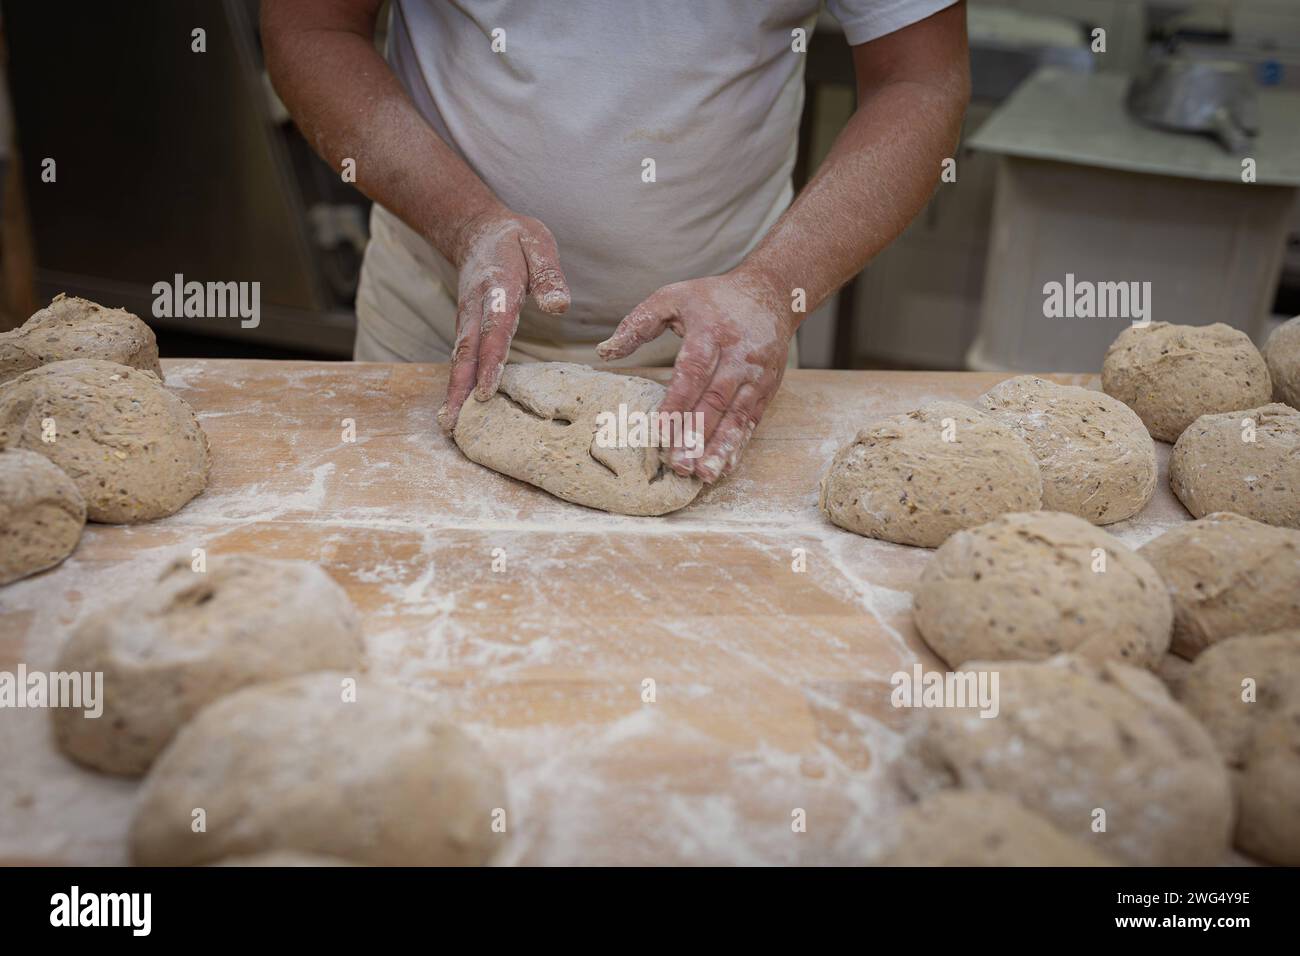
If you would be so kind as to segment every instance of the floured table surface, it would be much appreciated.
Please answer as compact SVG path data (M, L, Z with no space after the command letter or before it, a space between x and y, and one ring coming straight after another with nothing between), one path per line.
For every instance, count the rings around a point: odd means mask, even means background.
M818 482L835 451L869 421L937 399L971 401L1006 374L795 371L788 373L737 474L667 518L627 518L575 506L468 462L434 424L446 377L446 366L196 360L164 362L168 385L194 406L211 440L214 463L209 490L172 518L137 526L88 525L78 550L59 568L0 589L0 670L49 671L74 621L146 584L168 561L197 549L315 560L346 588L363 615L369 672L426 693L435 712L464 726L502 763L510 783L509 836L497 862L537 864L684 863L850 863L862 861L898 800L890 764L901 748L907 713L889 707L889 676L917 660L938 667L911 626L911 590L931 552L863 538L830 525L817 509ZM53 749L46 710L0 712L0 862L126 864L126 835L138 783L82 770ZM1134 547L1189 517L1169 491L1164 470L1169 447L1158 443L1162 480L1144 513L1109 529ZM796 809L805 812L806 833L791 827ZM355 442L344 442L345 419L355 421ZM1057 376L1062 383L1089 384L1089 376ZM668 369L641 373L667 382Z

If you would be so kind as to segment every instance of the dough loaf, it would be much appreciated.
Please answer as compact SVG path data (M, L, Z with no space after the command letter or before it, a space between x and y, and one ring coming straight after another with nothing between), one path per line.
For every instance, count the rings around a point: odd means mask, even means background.
M133 314L123 309L109 309L88 300L59 294L47 307L36 312L19 328L0 334L0 384L25 372L53 362L80 358L99 359L133 367L163 377L153 330Z
M86 519L85 503L75 484L57 466L41 455L20 448L0 452L0 586L58 564L74 550L80 538Z
M1268 339L1263 352L1272 382L1274 401L1300 409L1300 317L1295 317L1275 329Z

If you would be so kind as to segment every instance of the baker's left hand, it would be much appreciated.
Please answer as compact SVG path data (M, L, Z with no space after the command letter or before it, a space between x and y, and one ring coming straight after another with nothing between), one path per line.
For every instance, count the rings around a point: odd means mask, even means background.
M689 280L665 286L648 297L622 320L612 336L597 346L597 353L604 360L623 358L669 329L683 338L667 393L658 410L662 413L683 413L684 421L691 412L703 413L703 454L691 458L683 448L672 448L664 461L678 476L695 476L710 484L734 470L753 432L782 380L795 324L788 299L762 277L745 272L742 267L722 275Z

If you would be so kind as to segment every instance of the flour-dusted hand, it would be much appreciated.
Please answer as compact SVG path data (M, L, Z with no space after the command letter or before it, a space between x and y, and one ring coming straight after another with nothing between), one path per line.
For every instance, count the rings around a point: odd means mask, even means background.
M790 340L797 326L788 301L772 284L753 273L736 270L727 274L679 282L659 289L627 315L610 338L596 347L598 355L607 360L625 357L669 328L683 338L668 391L659 409L662 413L703 414L704 454L690 458L685 448L674 448L665 459L674 472L683 477L693 475L710 484L733 470L784 375Z
M455 259L459 272L456 332L446 399L438 414L439 425L448 432L454 428L461 408L472 392L483 402L495 395L525 296L531 296L542 311L556 315L568 310L571 295L560 267L556 241L543 223L500 207L473 218L462 227L456 245Z

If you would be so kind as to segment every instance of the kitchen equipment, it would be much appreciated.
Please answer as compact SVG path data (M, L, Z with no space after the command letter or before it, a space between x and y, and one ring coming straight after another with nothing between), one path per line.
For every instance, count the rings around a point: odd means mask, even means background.
M1240 63L1169 56L1149 62L1130 84L1126 100L1128 110L1141 121L1167 131L1209 135L1217 140L1231 154L1243 154L1258 133L1258 107L1255 81Z

